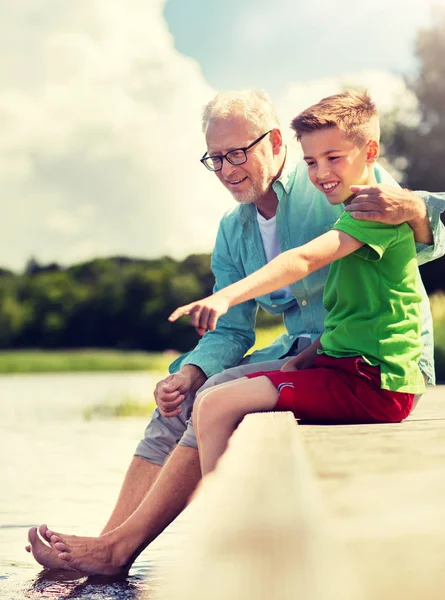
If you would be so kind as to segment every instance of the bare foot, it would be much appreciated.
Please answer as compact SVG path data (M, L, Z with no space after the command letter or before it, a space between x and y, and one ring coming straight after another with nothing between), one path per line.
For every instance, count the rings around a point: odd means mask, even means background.
M71 568L90 575L115 575L125 573L129 570L128 558L118 551L117 545L113 544L112 537L108 534L98 537L85 537L61 534L52 531L48 529L45 535L46 539L50 540L52 550L56 553L57 557Z
M28 552L32 552L35 559L39 564L47 568L54 569L75 570L67 562L59 558L56 552L48 545L41 540L37 532L37 528L33 527L28 531L28 538L30 545L25 548ZM45 538L46 526L42 526L38 529L43 538Z

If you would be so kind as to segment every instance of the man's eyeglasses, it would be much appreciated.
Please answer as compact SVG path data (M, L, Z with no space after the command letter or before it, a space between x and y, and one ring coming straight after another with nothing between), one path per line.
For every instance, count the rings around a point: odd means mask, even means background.
M226 159L231 165L240 165L246 162L248 158L247 151L257 144L273 130L269 130L246 147L232 150L221 156L216 155L214 156L206 156L207 152L206 151L200 160L208 170L212 171L218 171L222 169L223 163L223 159Z

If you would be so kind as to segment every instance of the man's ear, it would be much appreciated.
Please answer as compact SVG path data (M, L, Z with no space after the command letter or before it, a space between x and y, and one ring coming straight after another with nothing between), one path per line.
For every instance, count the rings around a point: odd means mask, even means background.
M376 162L378 160L379 154L379 143L375 140L370 140L367 144L367 162L372 163Z
M280 151L283 145L283 141L281 131L279 128L274 128L271 132L271 138L273 154L275 155L279 154Z

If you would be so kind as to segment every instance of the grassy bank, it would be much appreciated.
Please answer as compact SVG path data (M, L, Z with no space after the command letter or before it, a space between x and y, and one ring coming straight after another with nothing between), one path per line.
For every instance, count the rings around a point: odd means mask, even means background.
M38 350L0 351L0 374L19 373L81 372L118 371L148 371L167 372L169 364L179 355L172 351L156 353L140 352L129 352L110 350L96 350L70 350L47 351ZM260 330L257 334L257 339L254 349L263 347L272 342L283 330L282 326L264 330Z
M164 372L168 370L168 366L177 355L171 352L163 353L126 352L106 350L97 350L67 351L63 350L51 352L50 351L0 351L0 373L25 373L111 371L137 371L146 370Z

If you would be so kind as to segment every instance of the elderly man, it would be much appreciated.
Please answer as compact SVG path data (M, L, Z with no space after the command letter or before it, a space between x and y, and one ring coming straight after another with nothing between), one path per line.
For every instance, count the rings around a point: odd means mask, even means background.
M195 349L171 364L171 374L156 385L155 396L158 406L131 463L115 508L101 536L93 539L53 533L43 524L40 529L41 540L35 528L29 531L30 547L37 561L48 567L73 569L92 574L113 574L127 570L135 558L184 508L201 475L196 440L190 418L193 402L198 389L233 379L251 371L278 369L287 357L298 353L322 333L325 313L322 303L322 293L327 272L325 268L274 294L263 296L233 308L219 320L215 330L206 332ZM306 164L298 159L283 143L279 122L269 98L262 92L247 91L218 94L205 108L202 122L208 150L200 160L235 197L239 205L222 219L212 257L212 264L217 290L255 271L282 251L300 245L330 229L344 208L331 205L309 182ZM380 167L376 169L376 178L381 184L356 190L355 198L348 207L354 217L392 223L408 222L413 229L420 263L442 256L445 249L445 236L439 215L445 208L445 200L442 194L414 193L401 189ZM286 330L273 344L244 358L255 339L254 326L258 305L273 314L282 314ZM423 328L424 350L420 365L428 383L434 383L432 325L428 300L423 289Z

